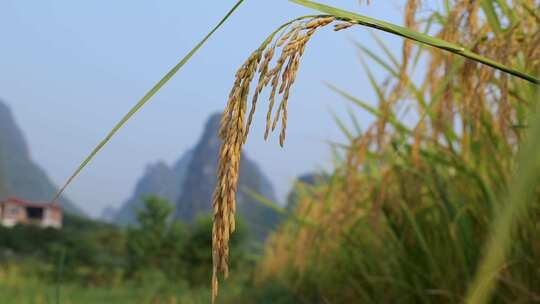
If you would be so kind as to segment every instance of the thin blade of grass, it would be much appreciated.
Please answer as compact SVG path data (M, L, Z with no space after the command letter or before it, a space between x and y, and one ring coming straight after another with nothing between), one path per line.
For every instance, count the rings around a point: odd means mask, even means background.
M61 302L61 289L63 273L63 270L65 262L66 252L66 248L62 247L57 267L56 281L55 288L55 296L56 304L60 304Z
M205 43L225 22L243 2L245 0L239 0L223 18L188 54L183 57L177 65L176 65L160 80L147 92L113 128L107 135L91 152L84 160L57 193L52 201L56 201L69 185L80 173L86 166L96 155L125 124L132 116L136 113L161 89L191 58Z
M399 61L394 54L390 50L382 40L374 31L370 30L370 34L377 44L383 51L392 62L395 67L399 68L401 65Z
M331 84L327 83L326 85L332 90L337 93L341 96L359 106L367 111L371 114L377 117L381 117L383 114L379 110L365 102L353 96ZM391 114L388 118L389 121L398 131L403 132L410 134L413 132L395 118L395 116Z
M331 114L334 120L338 127L347 138L350 142L351 141L354 139L354 135L352 133L347 127L345 124L338 116L335 112L331 111Z
M487 303L491 300L491 295L496 286L498 275L503 267L504 262L512 244L512 235L521 218L529 206L536 201L533 198L535 186L540 177L540 171L538 165L538 152L540 149L540 112L536 111L532 116L531 127L527 135L527 139L518 155L517 162L517 168L507 196L501 209L492 225L492 233L484 249L485 256L482 260L477 272L475 279L469 289L465 303Z
M356 137L361 136L362 132L362 129L358 120L354 112L351 108L347 108L349 109L347 111L355 129L355 135Z
M394 64L395 68L392 68L392 66L382 58L374 53L374 52L364 46L357 41L353 41L354 44L358 49L369 57L390 73L393 76L399 75L399 71L398 73L400 66L398 62L398 64ZM390 60L393 62L394 58ZM375 34L374 37L376 37Z
M377 55L373 52L359 44L356 40L354 43L356 47L357 47L366 55L387 71L395 78L402 77L399 73L398 69L392 69L389 64L384 61L381 57ZM424 110L427 106L421 91L415 86L413 82L409 80L407 75L404 75L406 81L406 85L414 94ZM364 68L367 66L364 62L363 64ZM367 77L370 77L369 73Z
M374 75L369 67L363 58L360 55L359 60L360 62L373 89L376 93L378 100L380 104L384 103L386 100L385 93L384 95L383 89L378 83Z
M299 223L315 227L319 226L318 224L310 220L298 217L293 213L282 207L281 207L275 202L269 199L255 191L252 190L246 187L242 187L242 192L243 192L257 201L263 205L286 217L286 218L290 218Z
M511 9L510 8L506 2L506 0L496 0L497 4L501 9L501 10L504 14L510 20L511 24L508 28L509 28L516 24L518 20L518 19L515 12Z
M482 0L481 3L480 1L482 10L486 16L486 18L493 31L496 33L500 33L502 31L502 27L494 6L492 1L490 0Z

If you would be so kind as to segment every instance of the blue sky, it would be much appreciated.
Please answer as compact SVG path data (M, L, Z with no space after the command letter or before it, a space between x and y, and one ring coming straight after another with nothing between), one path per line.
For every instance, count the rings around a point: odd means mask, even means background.
M55 183L61 184L121 116L197 42L225 13L236 1L182 1L104 0L82 1L56 0L1 0L0 8L0 98L12 108L18 123L26 135L35 161L44 168ZM71 186L66 192L76 203L91 214L96 215L106 206L117 206L129 196L147 164L161 160L171 163L196 142L209 115L223 108L236 70L245 59L276 27L292 18L313 12L284 0L267 1L247 0L244 4L204 47L151 102L128 123ZM245 149L252 159L256 160L273 182L279 196L283 198L295 177L303 173L331 166L331 153L326 141L344 141L331 115L331 110L346 118L347 108L352 106L325 87L324 82L328 81L366 100L372 101L374 96L358 61L358 54L351 42L355 40L369 47L375 47L367 30L359 28L337 33L327 30L319 32L309 45L289 101L288 138L284 149L279 147L276 135L267 142L263 142L264 111L260 111ZM401 24L402 1L373 1L370 6L360 5L357 0L337 1L327 0L327 4L343 7L366 15ZM397 53L402 40L386 34L380 34ZM365 126L371 120L367 114L356 109L357 116ZM381 71L375 70L379 77L385 76Z

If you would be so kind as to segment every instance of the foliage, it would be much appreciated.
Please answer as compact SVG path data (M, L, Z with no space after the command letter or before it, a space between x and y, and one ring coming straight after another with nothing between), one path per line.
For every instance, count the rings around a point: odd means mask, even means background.
M173 209L171 204L167 201L158 197L150 196L144 200L144 209L137 211L138 225L129 229L127 235L127 248L126 252L128 268L128 277L138 278L158 273L162 273L167 280L185 280L193 287L209 285L208 277L211 270L211 235L212 225L210 217L204 216L197 219L192 226L186 227L176 220L172 221ZM240 247L232 255L236 259L234 267L246 263L246 257L244 241L246 236L245 230L240 229L240 233L232 239L232 243Z
M130 273L136 273L142 270L159 270L167 274L172 277L181 277L183 268L179 258L182 252L183 242L186 237L185 229L180 222L170 220L174 210L171 204L167 201L158 197L150 196L144 200L144 208L137 213L138 226L128 230L127 239L127 252L128 268Z
M212 258L211 254L212 234L212 222L211 217L205 216L197 219L192 232L186 242L182 258L187 264L186 270L189 275L186 277L192 285L207 285L209 282L209 275L211 271ZM248 261L248 253L245 241L247 235L242 221L239 225L237 233L231 239L231 243L238 247L231 251L231 269L244 269L253 264Z
M211 269L211 218L207 216L200 217L190 227L171 219L173 207L167 200L154 196L144 198L144 208L137 210L137 225L124 230L111 225L69 215L64 218L63 229L43 229L32 226L17 226L13 228L0 228L0 303L38 303L54 299L56 289L61 288L62 303L101 303L105 302L124 303L197 303L206 302L210 299L209 276ZM245 229L241 228L231 241L236 246L232 253L234 270L246 269L246 275L225 286L225 294L230 293L236 298L242 289L255 264L248 258Z
M308 303L329 302L435 302L452 303L467 300L486 302L492 296L495 303L540 301L538 264L540 257L540 244L535 239L540 219L538 204L536 141L523 145L529 137L539 133L525 131L534 125L528 114L536 110L535 85L540 81L533 75L540 67L538 43L540 39L539 4L533 0L442 1L443 9L417 19L419 0L407 0L406 21L410 27L426 26L424 33L304 0L293 0L297 3L331 15L302 17L281 27L264 42L240 69L220 133L225 137L224 156L220 168L221 183L216 195L215 230L201 224L183 246L179 242L184 229L166 221L170 210L163 203L150 203L140 217L141 227L130 231L127 241L130 270L135 273L150 269L167 276L185 267L172 261L179 255L195 264L213 259L215 269L228 273L229 233L234 226L234 195L235 191L241 147L245 140L245 114L249 86L264 51L281 29L305 18L310 21L296 25L307 33L296 41L293 31L276 71L269 76L279 80L281 67L290 54L290 64L282 74L284 98L279 108L282 115L282 144L287 119L286 100L307 41L315 30L337 20L340 29L357 24L385 31L422 43L413 50L409 42L404 43L401 62L378 40L384 56L360 46L362 53L389 73L390 77L382 82L376 80L367 64L362 62L378 99L377 108L332 86L336 92L375 116L375 122L361 135L351 137L344 150L345 160L328 179L295 200L293 216L267 245L266 255L257 273L260 295L265 299L285 290L283 300ZM239 5L240 0L219 25L152 89L113 129L77 169L66 185L76 176L127 120L163 86ZM91 265L95 252L89 247L76 252L82 262ZM524 157L515 162L522 149L534 159L528 169ZM214 257L199 250L215 240ZM417 67L428 65L421 79L411 79ZM200 283L196 268L191 270L193 284ZM481 244L487 242L492 252L481 252ZM217 278L213 278L213 296L217 293ZM263 72L269 63L262 61ZM272 78L263 78L262 83L268 83ZM279 86L272 80L273 91ZM528 189L528 196L520 193Z
M101 284L107 281L110 273L120 270L125 265L122 256L124 249L124 236L122 232L109 225L100 223L66 214L63 229L59 230L51 228L43 229L32 226L19 225L12 228L0 227L0 252L4 257L3 264L13 262L40 261L44 267L37 267L37 273L49 280L55 280L55 273L53 269L62 253L66 252L63 275L65 279L92 284Z

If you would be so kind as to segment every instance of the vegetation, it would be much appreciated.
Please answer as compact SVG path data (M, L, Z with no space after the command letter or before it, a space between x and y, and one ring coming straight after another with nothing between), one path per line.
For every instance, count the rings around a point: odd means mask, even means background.
M246 139L259 94L269 84L271 89L267 119L267 133L281 121L280 144L285 140L288 95L308 41L315 32L334 22L336 30L362 25L405 37L401 61L375 36L381 50L377 52L358 46L363 55L362 63L378 98L376 106L330 85L330 89L376 117L364 132L350 130L338 121L349 141L340 145L342 159L334 172L295 197L290 217L267 244L265 254L255 272L240 273L246 279L253 275L257 289L244 282L238 284L240 292L233 293L236 300L280 303L453 303L458 302L481 303L517 303L540 301L540 243L536 238L540 221L538 150L540 146L540 114L535 115L539 80L535 75L540 69L540 2L532 0L442 1L443 10L419 14L419 0L407 0L404 28L306 0L293 0L298 4L318 10L325 14L301 17L286 24L270 35L239 69L223 116L220 134L224 142L221 150L217 185L213 199L213 227L202 220L195 230L187 231L178 224L166 222L171 211L163 201L155 198L147 200L146 210L139 215L139 226L127 233L124 250L126 272L120 275L136 282L149 270L177 283L188 276L188 286L204 285L205 274L212 273L211 298L216 300L219 272L229 275L229 261L242 264L245 255L234 256L235 228L236 195L241 149ZM216 27L128 113L78 168L68 184L127 120L183 65L214 31ZM258 72L259 76L250 114L246 115L250 84ZM386 71L390 77L379 82L370 71L374 63ZM273 53L281 47L281 54L272 67ZM276 94L283 95L272 117ZM93 257L81 258L81 265L91 265ZM222 24L239 5L240 0L218 26ZM47 248L43 256L53 257ZM75 263L71 271L80 271ZM112 267L122 267L110 260ZM228 257L231 245L233 258Z
M191 228L171 220L173 208L169 202L158 197L147 197L143 208L137 212L138 224L125 231L111 225L66 215L63 229L43 229L31 226L17 226L13 228L0 228L0 303L42 303L55 300L59 289L61 303L102 303L102 301L114 303L194 303L208 301L210 297L208 274L211 270L211 217L201 217ZM242 229L231 241L237 249L233 253L235 269L245 268L253 270L253 263L246 254L245 234ZM229 288L229 294L239 289L247 278L241 277L233 282L233 288Z
M327 182L313 187L297 200L294 215L267 244L267 251L257 274L258 283L263 286L280 282L303 303L331 302L336 303L428 303L485 302L492 298L493 303L516 303L540 301L538 262L540 258L540 245L535 238L540 220L537 159L539 146L535 120L527 114L536 111L535 85L454 55L422 47L413 48L405 42L403 59L400 63L381 41L377 40L382 49L378 53L359 46L363 56L387 71L390 77L379 84L372 75L370 65L363 63L378 98L378 108L331 85L337 93L375 116L375 122L360 134L344 128L350 142L341 146L344 157ZM424 17L425 23L413 19L412 25L438 28L434 36L464 45L512 68L532 73L540 69L540 55L535 41L539 39L539 4L531 1L469 3L458 1L444 10ZM418 67L425 69L420 81L410 78ZM488 246L484 252L481 244L488 242ZM523 148L527 139L534 140Z
M31 226L17 226L13 228L0 228L0 255L2 255L2 265L15 264L31 264L28 269L35 269L34 274L48 281L55 281L53 269L57 267L60 257L64 255L62 276L66 280L98 285L107 283L111 274L121 269L123 265L121 258L125 243L123 233L111 226L66 214L63 229L59 230L52 228L43 229Z
M266 86L271 86L266 123L265 140L281 121L280 146L284 144L288 117L287 106L290 89L294 83L306 47L312 36L319 30L334 22L334 31L340 31L359 24L401 36L416 42L433 47L427 60L431 62L419 86L410 79L408 67L414 67L423 54L424 46L419 47L416 56L411 56L411 41L404 42L401 64L385 49L395 67L368 51L372 58L384 68L389 67L392 76L396 78L394 85L386 89L376 83L367 67L367 72L379 98L379 109L373 138L362 133L357 141L347 132L353 143L346 148L347 157L345 173L335 172L346 182L343 190L347 201L358 191L351 180L358 179L358 172L363 172L367 156L380 167L369 172L361 184L373 183L371 174L384 176L383 184L389 182L402 189L411 177L434 175L438 187L445 187L444 172L432 169L437 161L458 172L474 171L475 178L481 181L479 188L491 214L500 203L517 203L497 200L494 195L503 195L514 169L515 149L526 135L524 131L515 130L515 126L534 125L524 110L535 104L535 89L540 80L531 74L539 69L536 42L529 46L522 40L537 41L538 17L529 6L516 3L511 8L505 2L497 1L501 14L492 5L456 2L455 7L447 6L445 11L428 16L428 25L436 24L443 29L433 36L307 0L291 1L327 14L300 17L279 27L248 58L238 70L222 118L219 134L223 141L219 155L218 180L212 201L214 208L212 289L214 302L218 288L218 272L228 277L229 239L235 228L236 194L242 146L246 141L260 94ZM489 282L503 264L509 241L501 242L500 255L486 257L485 267L478 276L468 299L483 302L487 301L494 284ZM355 213L379 213L383 202L373 203L374 196L361 199L355 209L348 209L341 216L349 222ZM406 210L404 214L390 215L389 226L395 228L393 221L406 216L419 234L413 211L408 209L419 205L419 196L410 201L393 202L392 206ZM512 216L506 218L494 237L509 240L513 222L519 213L517 205L508 209ZM413 128L395 116L404 102L410 102L413 98L418 107L406 114L413 122ZM414 27L419 24L415 18L419 2L410 0L404 15L408 26ZM455 206L446 211L450 223L463 216L462 209ZM434 207L444 198L449 205L451 200L444 196L430 197L423 207ZM507 196L526 202L527 197L513 194L528 188L515 186ZM501 159L488 159L485 149L491 149L492 157L500 148L506 163L501 165ZM248 101L251 84L256 75L258 79L248 115ZM533 186L536 174L528 174L529 180L517 180L516 185ZM395 162L401 158L411 161L412 167L395 167ZM520 38L516 38L518 15L523 16L520 26L527 26L527 30L519 30ZM496 180L483 181L482 170L490 177L500 172ZM333 205L339 200L332 197L336 190L332 187L325 200L329 197ZM437 187L415 188L421 196L425 191L434 191ZM475 257L468 256L468 266L476 270ZM430 249L423 235L419 244L426 251ZM429 171L423 173L421 161L428 161ZM495 220L484 215L483 219L486 226ZM275 98L280 95L281 100L274 114ZM274 54L280 50L281 54L272 66ZM478 163L489 160L485 167L476 167ZM461 295L460 289L449 291L453 295ZM429 285L420 290L424 292L436 287ZM492 59L479 55L482 51L489 54ZM348 98L365 107L366 103ZM301 253L316 251L302 248ZM328 215L328 206L324 206L324 215ZM463 45L474 46L473 52ZM536 131L531 128L530 135L534 137ZM508 23L508 28L501 28L503 23ZM482 13L489 17L482 21ZM510 96L512 88L517 96ZM380 192L386 194L390 186ZM500 135L501 143L494 141ZM470 100L473 95L480 100ZM488 167L495 162L498 167ZM478 136L486 136L487 142ZM516 76L509 81L508 75ZM425 223L435 224L431 219ZM361 157L356 158L359 149ZM289 242L295 242L297 235ZM458 299L449 297L451 302Z

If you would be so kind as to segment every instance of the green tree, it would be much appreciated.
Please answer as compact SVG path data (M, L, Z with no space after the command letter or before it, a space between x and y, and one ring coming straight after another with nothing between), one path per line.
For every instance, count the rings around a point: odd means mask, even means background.
M133 275L141 271L160 271L170 277L177 277L183 274L183 270L182 263L180 258L185 237L185 230L181 223L171 220L173 209L172 205L166 200L155 196L151 196L144 199L144 208L137 211L138 226L129 229L128 233L127 242L128 275Z
M195 222L191 229L182 251L182 259L185 264L186 270L189 275L186 279L192 286L209 285L209 276L212 271L212 218L209 216L200 216ZM246 243L247 235L244 223L239 221L236 232L231 237L231 249L230 253L231 269L235 269L248 262L247 260Z

